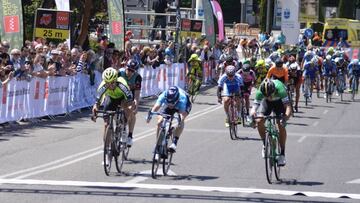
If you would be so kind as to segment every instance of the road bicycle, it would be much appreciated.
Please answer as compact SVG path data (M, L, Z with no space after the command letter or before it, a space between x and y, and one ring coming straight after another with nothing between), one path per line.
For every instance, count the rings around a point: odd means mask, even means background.
M291 108L291 112L294 117L294 98L295 88L295 84L292 84L294 83L290 81L290 82L287 88L287 93L289 100Z
M255 119L259 119L260 118L265 119L266 136L265 139L265 165L266 177L269 184L272 184L273 182L272 178L274 173L277 181L280 181L280 168L281 168L278 164L278 159L280 155L279 133L276 122L278 120L283 120L283 116L278 116L268 115L270 116L259 117L255 117ZM285 126L285 122L280 124Z
M196 79L194 80L190 80L188 88L188 91L187 91L190 96L190 100L193 104L194 103L196 98L199 93L199 89L201 85L201 78L196 77Z
M359 76L355 75L350 76L352 77L352 81L351 88L352 92L351 93L351 97L352 101L355 101L355 95L356 95L358 91L359 81Z
M329 75L326 79L327 88L326 89L326 101L327 103L331 102L332 98L332 94L333 94L335 88L335 84L334 77L330 76Z
M95 117L108 117L109 121L109 124L105 130L105 135L103 153L104 171L107 176L109 176L111 169L112 164L112 160L114 159L116 167L118 173L121 173L124 162L127 158L129 153L130 147L127 146L127 123L125 115L124 110L119 107L114 111L106 111L100 110L96 112L104 115L100 116L98 115ZM115 123L113 122L115 118Z
M312 92L311 88L312 82L310 76L305 76L304 87L304 91L305 105L307 106L309 102L310 98L312 94Z
M343 100L343 95L346 85L345 78L345 74L341 71L340 70L337 76L338 85L337 89L341 99L342 102Z
M239 138L237 134L238 134L238 123L239 115L238 111L237 104L235 97L240 97L233 94L229 96L230 102L229 101L228 114L227 120L229 123L229 129L230 137L233 141L234 140ZM244 106L244 102L241 103L243 103L242 106ZM244 118L245 120L245 115Z
M157 177L157 173L160 163L162 163L162 167L163 173L165 176L167 175L169 170L172 163L173 155L174 151L170 150L169 147L169 140L173 140L174 135L173 134L174 129L173 124L173 119L177 120L177 125L180 125L181 121L180 115L176 116L157 112L149 112L148 115L148 120L153 115L159 115L163 117L163 119L157 138L154 150L152 161L152 168L151 172L152 178L156 179Z

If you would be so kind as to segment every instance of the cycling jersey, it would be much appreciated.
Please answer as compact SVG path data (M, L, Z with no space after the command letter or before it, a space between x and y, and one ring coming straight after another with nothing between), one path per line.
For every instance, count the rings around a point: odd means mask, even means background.
M105 97L105 96L109 96L111 100L112 99L121 100L125 100L129 102L133 100L133 95L127 83L124 78L120 77L118 77L116 82L116 86L114 90L108 89L105 84L106 84L105 81L102 81L98 88L97 93L96 102L99 106L101 102L102 102Z
M202 69L200 61L199 63L196 64L198 65L195 65L191 66L190 72L188 74L193 81L197 76L197 78L202 79Z
M135 92L135 90L141 90L141 86L142 78L137 72L134 72L132 76L129 79L128 76L127 77L126 73L125 69L120 69L119 73L119 77L121 77L125 79L129 87L132 92L133 96Z
M267 74L266 78L270 78L277 79L284 83L287 83L288 81L288 70L286 66L281 67L283 68L278 68L275 66L274 66L270 68Z
M317 66L312 64L310 61L309 63L305 63L304 66L304 70L303 75L304 77L309 76L312 80L315 79L316 75L316 73L318 70Z
M273 80L273 81L275 84L275 91L271 96L270 98L265 98L265 97L260 90L259 88L256 92L254 103L255 104L259 105L262 100L264 99L270 101L275 101L280 100L284 103L288 103L289 101L288 97L287 92L286 86L279 80Z
M256 77L254 71L250 70L251 71L246 74L244 72L241 68L238 72L242 78L243 80L244 85L243 92L245 94L249 95L251 94L251 90L256 80Z
M191 109L191 103L186 93L183 89L179 88L179 100L176 104L174 108L171 108L181 113L185 112L189 113ZM156 105L163 106L165 110L168 106L168 103L166 99L166 91L164 91L164 92L160 94L156 102Z
M323 65L323 68L322 75L328 77L333 75L336 74L337 68L336 69L336 64L332 61L329 62L325 61Z
M239 74L235 74L234 78L231 81L226 74L224 74L219 78L218 83L218 87L223 89L221 96L229 96L232 94L239 94L241 90L241 88L244 84L243 85L243 80L241 76Z
M349 75L352 76L352 75L357 76L359 77L360 75L360 64L356 64L350 63L348 66Z

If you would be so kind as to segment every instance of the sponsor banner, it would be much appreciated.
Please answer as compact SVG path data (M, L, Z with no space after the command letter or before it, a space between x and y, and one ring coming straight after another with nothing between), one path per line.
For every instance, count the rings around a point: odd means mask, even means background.
M282 11L281 26L281 30L285 36L286 38L285 44L289 45L296 44L297 44L298 40L298 37L300 33L300 23L298 22L299 14L299 1L297 0L282 0L281 3Z
M33 78L30 82L13 80L6 85L2 86L0 90L0 123L19 120L23 118L34 118L49 115L54 115L66 113L85 107L92 106L95 102L96 98L97 88L101 81L101 73L95 71L95 85L91 86L89 75L79 73L75 76L57 77L49 77L45 79L39 78ZM149 66L139 69L139 73L142 77L142 89L140 95L142 97L157 95L168 87L175 85L184 88L186 76L186 64L179 64L175 63L170 65L163 64L159 67L155 69ZM211 74L207 74L207 79L211 78Z
M218 23L218 30L219 34L218 39L220 41L225 40L224 24L223 13L220 4L215 0L211 0L212 8L213 8L213 12L217 19Z
M48 9L37 9L36 19L35 30L35 37L47 38L56 39L60 39L64 40L69 38L70 22L70 12L66 11L60 11Z
M23 28L22 1L18 0L2 0L0 3L0 37L2 41L6 41L10 42L10 46L11 46L10 50L13 48L19 48L23 46Z
M70 10L70 5L69 0L55 0L56 4L57 10L68 11Z
M216 39L215 31L214 27L215 23L214 22L214 18L211 5L210 0L203 0L204 15L205 21L205 32L207 41L209 41L210 45L213 46L215 45Z
M124 49L125 26L124 13L124 5L123 0L108 0L107 2L108 6L109 20L110 31L109 35L110 41L114 42L117 49Z
M203 23L202 20L195 20L185 19L181 19L181 29L180 36L184 38L188 37L195 38L201 38L202 32Z

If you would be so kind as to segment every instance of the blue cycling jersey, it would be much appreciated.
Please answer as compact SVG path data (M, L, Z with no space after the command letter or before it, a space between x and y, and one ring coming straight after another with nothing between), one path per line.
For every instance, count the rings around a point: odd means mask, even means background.
M317 70L318 72L318 67L316 65L312 65L312 63L308 62L310 63L304 63L304 70L303 74L304 78L306 76L310 76L311 79L314 79L316 75Z
M174 108L175 109L179 111L180 113L185 112L187 112L189 104L187 103L189 102L187 94L183 89L179 88L179 100L176 104ZM166 100L166 96L165 98L166 91L164 91L158 98L156 102L156 105L164 106L166 107L168 106L168 102Z
M235 74L234 78L230 80L225 73L219 78L218 83L218 87L220 87L223 89L222 94L222 96L229 96L233 93L237 94L240 93L241 87L244 85L242 77L238 74Z
M323 65L323 76L328 76L332 75L332 74L337 72L336 64L332 61L328 62L325 62Z
M359 62L358 64L355 64L351 62L348 66L349 75L352 76L352 75L359 76L360 76L360 66Z

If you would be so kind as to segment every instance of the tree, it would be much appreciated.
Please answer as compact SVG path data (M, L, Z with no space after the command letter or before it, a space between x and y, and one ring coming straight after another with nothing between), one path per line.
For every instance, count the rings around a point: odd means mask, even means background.
M340 0L339 5L339 17L341 18L345 18L354 19L354 15L355 1L344 0Z
M266 22L267 6L267 0L261 0L260 5L260 28L262 32L265 32L266 30Z
M82 7L82 15L80 27L79 35L76 41L78 45L79 44L81 46L83 45L85 41L88 36L89 30L89 23L91 16L91 11L93 7L93 1L91 0L83 0L85 1L81 1Z

